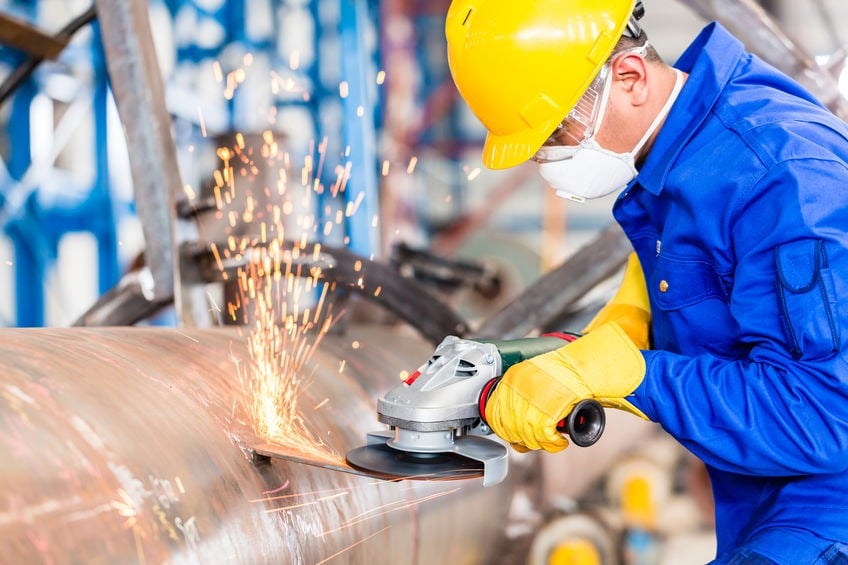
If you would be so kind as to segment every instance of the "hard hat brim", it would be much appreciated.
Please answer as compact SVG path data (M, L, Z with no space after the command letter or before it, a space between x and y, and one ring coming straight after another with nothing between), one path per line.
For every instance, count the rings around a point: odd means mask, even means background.
M488 131L483 147L482 156L483 163L487 168L496 170L509 168L527 161L536 153L558 124L554 123L522 131L516 134L506 135L498 135Z

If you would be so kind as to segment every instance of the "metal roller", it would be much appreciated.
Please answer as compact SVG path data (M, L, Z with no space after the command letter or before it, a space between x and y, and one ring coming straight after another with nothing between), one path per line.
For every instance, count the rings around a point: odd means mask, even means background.
M4 562L277 563L496 563L514 483L509 478L497 487L483 489L480 480L388 482L284 460L252 459L247 446L253 439L239 375L250 361L242 329L196 330L146 328L0 329L0 542ZM306 426L336 454L343 454L375 426L374 397L394 383L410 359L423 358L430 346L425 341L374 328L353 328L344 336L328 335L305 368L308 382L297 406Z

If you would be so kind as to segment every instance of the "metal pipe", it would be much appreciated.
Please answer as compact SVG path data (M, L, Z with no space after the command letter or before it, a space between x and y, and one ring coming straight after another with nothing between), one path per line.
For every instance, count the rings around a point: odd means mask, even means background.
M0 545L7 562L74 562L359 563L495 563L510 502L511 482L483 490L480 480L387 482L279 459L256 466L244 446L252 441L239 375L250 363L245 341L236 329L192 330L150 328L67 328L0 331L0 480L4 486L0 499ZM309 382L300 399L300 414L310 430L340 455L365 441L364 433L377 427L373 399L396 380L411 359L424 359L430 354L428 343L387 330L354 327L346 336L328 335L305 368Z

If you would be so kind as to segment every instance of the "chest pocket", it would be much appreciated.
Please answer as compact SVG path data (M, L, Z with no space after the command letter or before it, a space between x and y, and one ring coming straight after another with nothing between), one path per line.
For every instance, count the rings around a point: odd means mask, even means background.
M677 310L691 306L710 298L718 299L727 304L728 294L721 279L712 267L706 262L694 260L679 260L660 256L652 277L652 286L650 293L658 307L663 310Z
M738 333L738 325L730 313L727 285L711 266L704 261L689 259L679 259L660 255L649 280L649 289L653 310L653 342L657 348L689 354L709 353L728 358L738 355L735 337Z
M838 349L838 329L836 317L834 313L836 301L833 283L823 240L802 240L782 245L775 251L778 296L782 322L794 358L808 357L815 358L829 355Z

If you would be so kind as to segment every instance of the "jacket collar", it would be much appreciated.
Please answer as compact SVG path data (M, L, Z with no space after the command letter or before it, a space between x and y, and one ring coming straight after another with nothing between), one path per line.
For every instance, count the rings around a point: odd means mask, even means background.
M712 22L703 29L674 65L679 70L689 73L689 77L673 106L645 161L641 167L636 182L646 190L656 195L661 192L672 165L679 154L708 116L729 81L740 60L747 56L742 43L717 22Z

